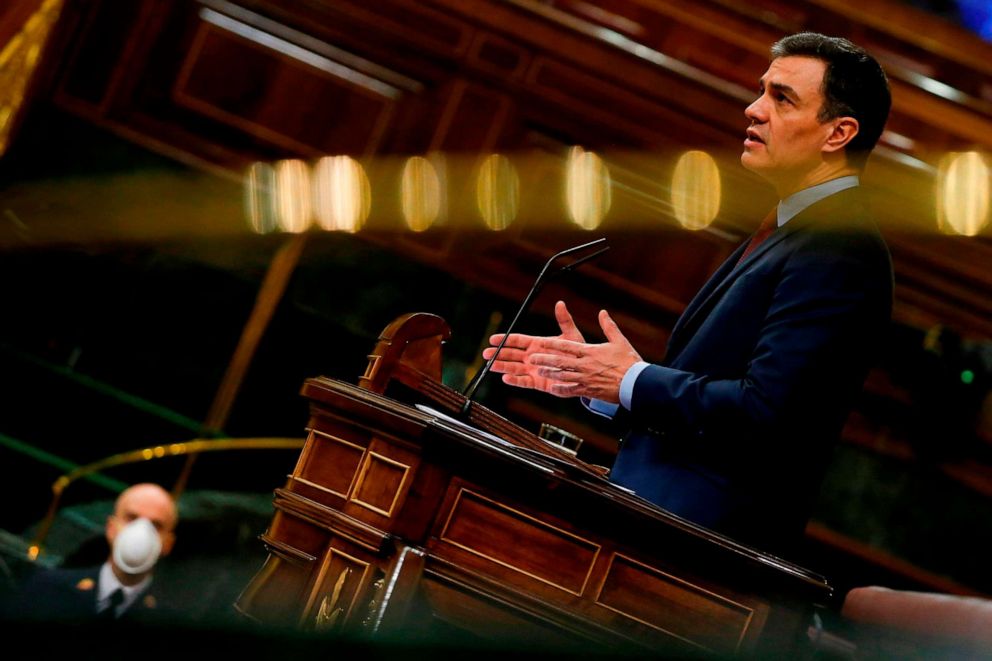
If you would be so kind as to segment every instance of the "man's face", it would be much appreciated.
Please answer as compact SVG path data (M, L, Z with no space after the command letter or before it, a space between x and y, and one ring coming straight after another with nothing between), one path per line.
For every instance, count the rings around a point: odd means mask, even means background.
M121 496L116 505L114 513L107 519L106 534L108 543L112 546L117 535L126 525L139 518L147 518L156 529L162 542L162 556L167 555L174 543L174 529L176 522L176 513L173 503L166 493L143 485L139 485L130 489Z
M826 64L821 60L809 57L788 56L774 59L760 81L760 95L745 111L745 115L750 121L741 161L745 167L775 184L799 182L821 164L823 156L822 148L833 130L833 121L821 123L817 118L824 100L821 90Z

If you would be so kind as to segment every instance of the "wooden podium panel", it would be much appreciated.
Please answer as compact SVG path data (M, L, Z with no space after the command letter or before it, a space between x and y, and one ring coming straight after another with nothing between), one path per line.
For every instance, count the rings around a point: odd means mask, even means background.
M615 647L720 655L797 654L803 649L813 606L829 598L831 589L822 577L678 518L612 483L596 470L472 403L463 415L455 397L440 388L424 402L405 401L344 382L321 377L306 380L301 391L311 404L308 438L293 472L274 496L275 514L263 539L270 556L236 603L239 612L263 622L314 630L378 636L417 635L456 630L484 640L573 644L587 641ZM410 385L424 373L401 359L390 368ZM379 346L364 381L374 383L377 369L390 366ZM417 344L409 337L397 345Z

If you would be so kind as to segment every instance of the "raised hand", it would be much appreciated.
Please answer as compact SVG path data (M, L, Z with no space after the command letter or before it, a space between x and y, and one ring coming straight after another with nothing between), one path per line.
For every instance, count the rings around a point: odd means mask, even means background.
M542 344L546 341L560 340L583 343L584 338L577 328L564 302L558 301L555 306L555 317L561 331L560 335L552 337L541 337L515 333L510 335L491 368L492 372L503 373L502 381L509 385L534 389L558 395L552 391L553 380L539 375L539 366L531 364L529 357L538 349L546 354L549 350ZM488 361L496 352L496 348L503 339L504 334L495 334L490 337L491 347L483 350L483 358ZM571 396L571 394L558 394L563 397Z
M583 396L618 403L620 383L628 369L642 359L604 309L599 315L599 323L608 341L601 344L588 344L582 338L564 304L558 301L555 312L562 334L556 337L540 337L517 334L512 334L492 367L493 371L503 373L503 381L510 385L536 389L560 397ZM495 352L495 348L487 348L482 355L488 360ZM489 338L494 347L503 339L501 334Z

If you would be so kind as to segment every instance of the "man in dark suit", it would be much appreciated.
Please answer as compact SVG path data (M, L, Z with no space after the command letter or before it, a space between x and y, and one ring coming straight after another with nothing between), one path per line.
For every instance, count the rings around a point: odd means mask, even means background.
M562 334L554 338L513 334L493 366L506 383L565 397L579 396L590 409L615 418L626 431L609 478L679 516L769 550L787 552L801 537L833 443L840 432L888 325L892 307L892 268L889 253L859 193L859 175L885 124L891 103L886 77L876 60L850 42L809 32L784 38L773 46L771 64L760 80L760 96L744 111L749 123L740 162L774 186L781 201L750 240L736 250L691 301L671 333L663 363L646 364L604 310L598 318L607 342L586 344L562 301L554 309Z
M178 516L175 504L170 494L156 484L140 483L123 490L115 502L114 511L106 520L105 535L111 550L108 559L100 566L81 568L36 569L19 587L15 599L7 610L9 619L60 621L73 623L95 620L135 620L148 619L159 611L159 603L152 589L153 572L158 559L171 551L175 540L174 532Z

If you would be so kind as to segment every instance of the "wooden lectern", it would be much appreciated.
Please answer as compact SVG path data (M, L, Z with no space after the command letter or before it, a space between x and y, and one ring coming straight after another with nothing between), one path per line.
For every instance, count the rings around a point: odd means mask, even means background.
M458 631L492 641L588 642L686 654L802 656L814 606L828 599L832 589L822 577L674 516L614 484L599 471L473 401L463 415L465 397L441 383L441 347L451 332L441 317L413 313L395 320L382 334L359 386L321 377L306 380L301 390L311 407L307 442L284 488L275 490L273 520L261 539L270 555L235 603L240 612L257 621L307 630L382 636Z

